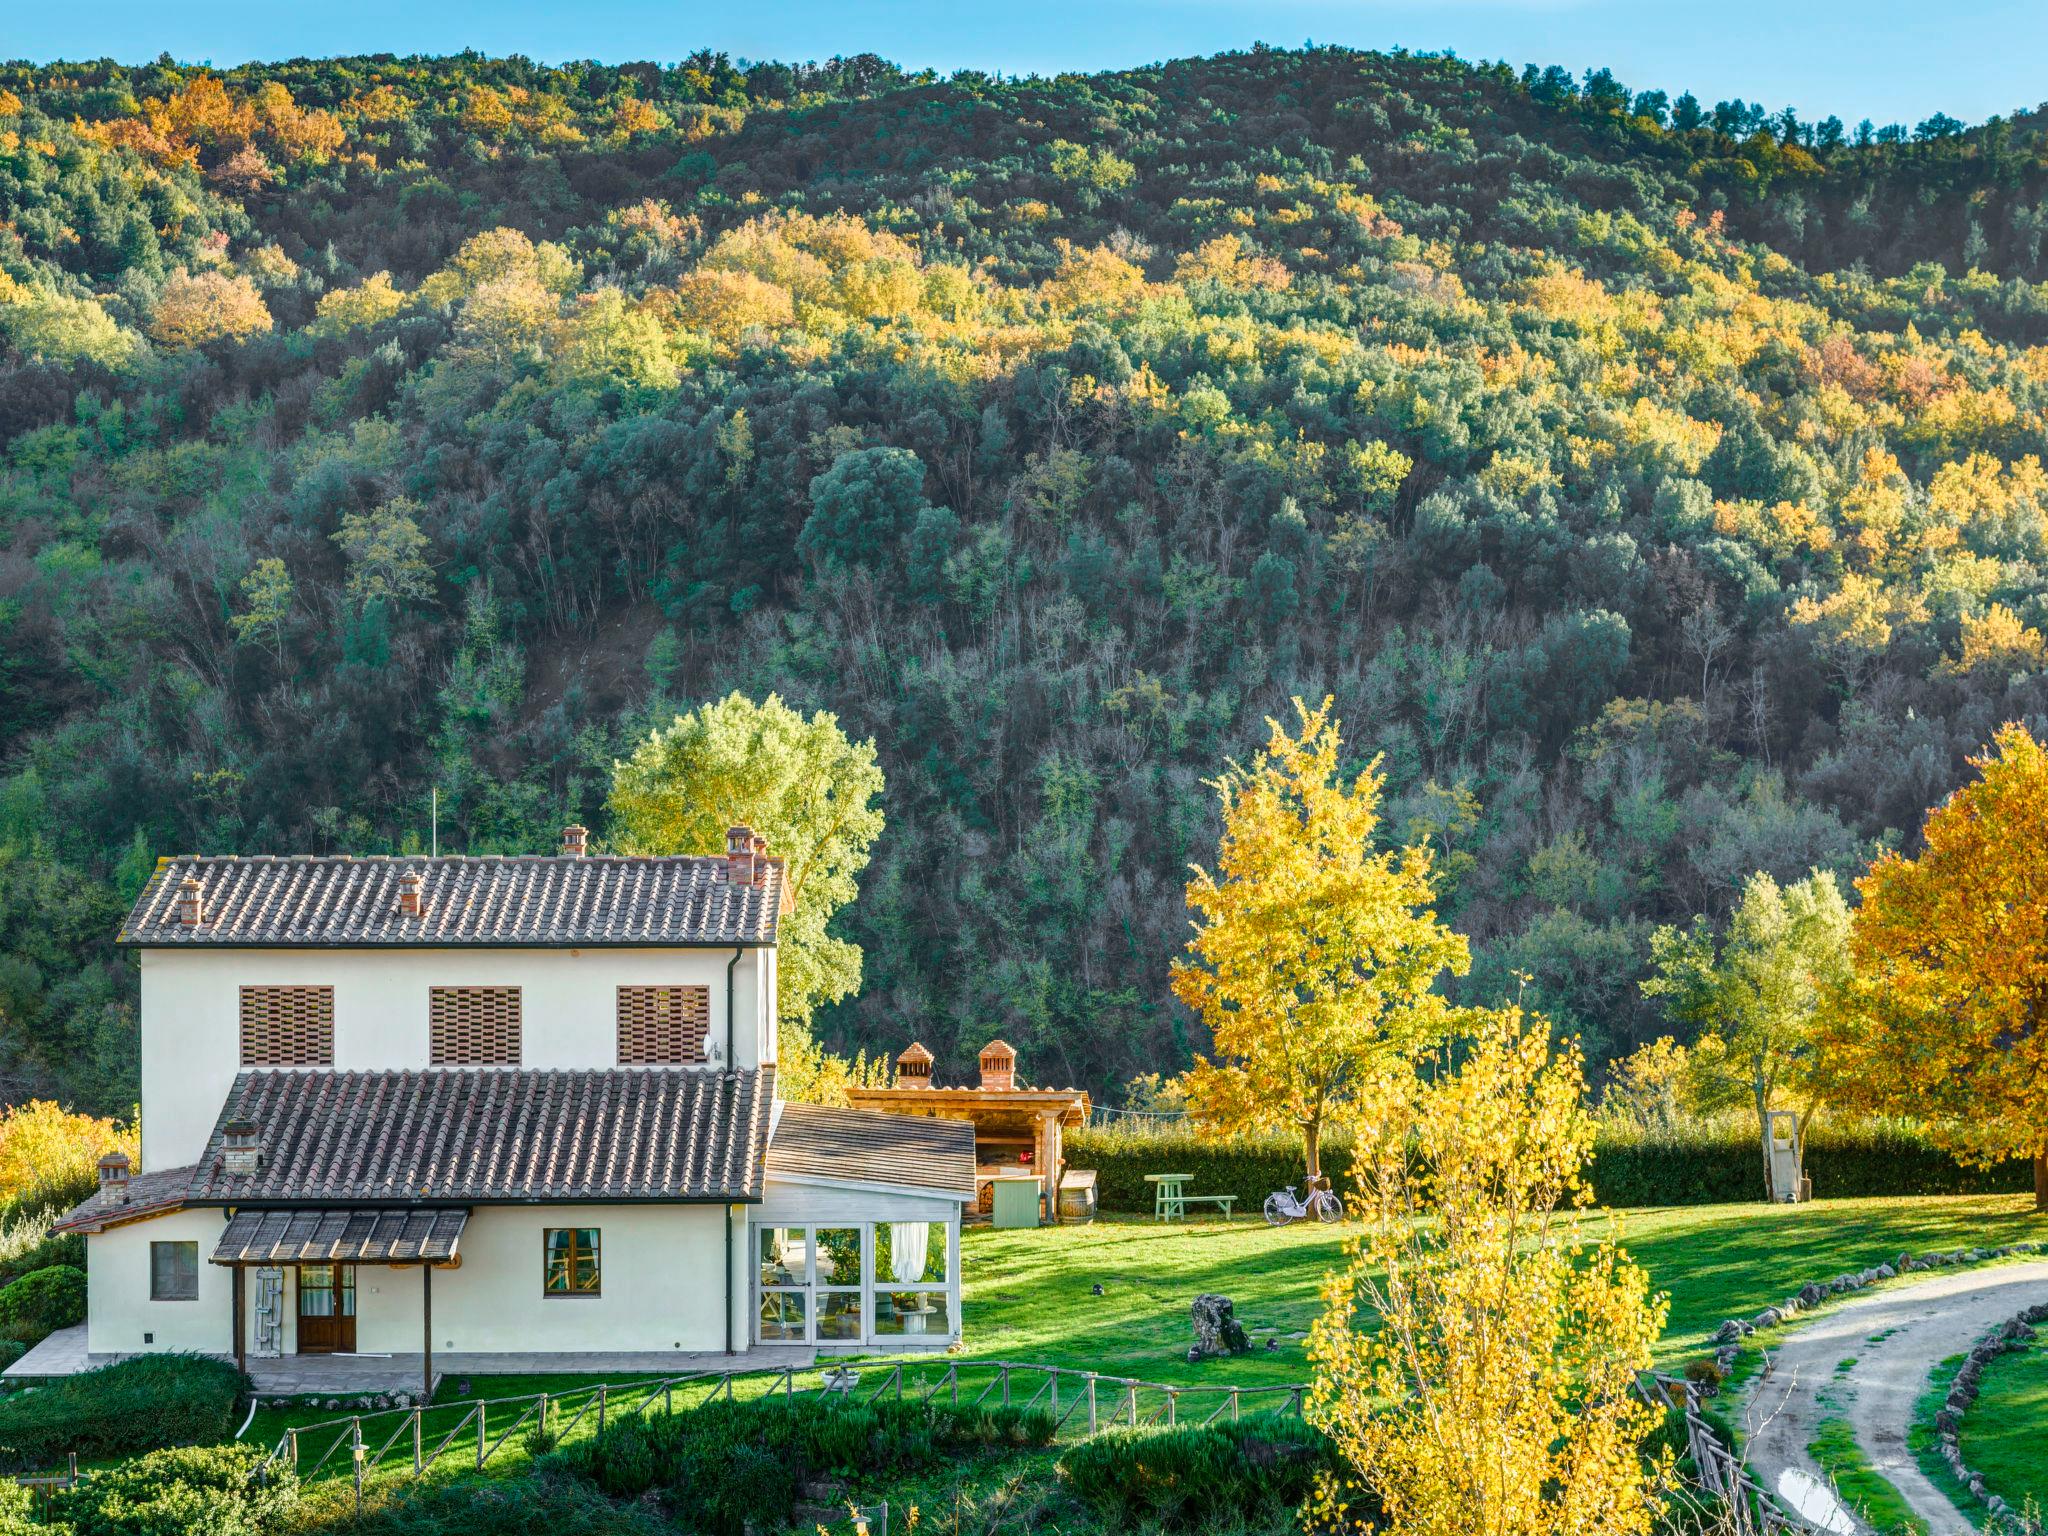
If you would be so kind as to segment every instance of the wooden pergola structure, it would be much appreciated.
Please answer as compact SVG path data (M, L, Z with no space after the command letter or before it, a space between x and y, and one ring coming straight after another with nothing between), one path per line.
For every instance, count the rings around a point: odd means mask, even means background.
M967 1121L974 1126L979 1209L988 1211L991 1179L998 1173L1026 1171L1037 1176L1046 1220L1058 1220L1060 1178L1065 1168L1064 1131L1085 1124L1092 1105L1087 1091L1073 1088L1035 1088L1018 1086L1015 1048L997 1038L979 1052L979 1084L971 1087L939 1087L933 1081L934 1056L920 1042L913 1042L897 1059L894 1087L848 1089L848 1099L855 1108Z

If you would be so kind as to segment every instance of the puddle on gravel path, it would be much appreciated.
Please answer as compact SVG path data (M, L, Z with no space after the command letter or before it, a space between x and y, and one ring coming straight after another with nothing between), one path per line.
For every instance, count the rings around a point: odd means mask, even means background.
M1777 1494L1796 1514L1819 1530L1835 1536L1852 1536L1860 1529L1855 1519L1836 1497L1831 1488L1796 1468L1787 1468L1780 1473Z

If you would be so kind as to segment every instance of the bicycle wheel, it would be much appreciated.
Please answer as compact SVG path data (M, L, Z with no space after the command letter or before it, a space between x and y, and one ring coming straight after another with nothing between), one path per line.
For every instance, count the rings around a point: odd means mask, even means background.
M1269 1196L1264 1204L1263 1211L1264 1217L1269 1226L1280 1227L1288 1225L1291 1219L1282 1202L1280 1195L1276 1193Z
M1316 1200L1316 1212L1318 1219L1325 1223L1341 1221L1345 1214L1343 1203L1340 1197L1329 1191L1319 1191Z

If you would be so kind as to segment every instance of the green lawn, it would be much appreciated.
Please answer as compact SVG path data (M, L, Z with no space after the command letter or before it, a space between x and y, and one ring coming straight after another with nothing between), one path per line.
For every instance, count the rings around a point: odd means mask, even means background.
M1308 1367L1299 1339L1319 1310L1320 1278L1341 1263L1349 1224L1272 1229L1257 1221L1209 1219L1163 1226L1144 1218L1110 1217L1088 1226L1015 1231L972 1228L963 1237L965 1357L1058 1364L1164 1382L1292 1383L1306 1380ZM1660 1361L1671 1364L1701 1350L1707 1337L1726 1317L1753 1314L1807 1282L1893 1259L1901 1252L2048 1238L2048 1217L2033 1214L2029 1196L1998 1195L1661 1208L1619 1213L1621 1240L1672 1300ZM1187 1366L1189 1302L1202 1290L1229 1294L1260 1352L1238 1360Z
M2043 1448L2048 1438L2048 1345L2037 1344L2027 1350L1998 1357L1985 1367L1979 1397L1963 1418L1961 1443L1965 1464L1984 1478L1987 1487L2007 1500L2016 1509L2025 1510L2031 1504L2048 1512L2048 1457Z

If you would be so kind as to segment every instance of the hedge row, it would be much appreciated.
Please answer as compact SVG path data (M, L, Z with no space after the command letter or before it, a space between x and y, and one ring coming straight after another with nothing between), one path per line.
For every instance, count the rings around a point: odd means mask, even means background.
M1176 1171L1194 1175L1189 1193L1235 1195L1238 1214L1257 1212L1270 1192L1304 1183L1299 1140L1282 1136L1209 1141L1189 1133L1149 1134L1087 1128L1065 1138L1068 1166L1096 1170L1098 1207L1107 1212L1150 1213L1154 1196L1145 1174ZM1715 1126L1642 1134L1602 1133L1590 1174L1597 1203L1615 1207L1704 1204L1753 1200L1762 1194L1762 1157L1757 1139L1738 1128ZM1880 1123L1832 1127L1823 1122L1809 1137L1806 1162L1816 1197L1845 1197L2008 1192L2032 1189L2032 1164L2018 1159L1988 1170L1966 1169L1909 1127ZM1323 1144L1322 1169L1343 1192L1350 1184L1351 1154L1348 1144L1337 1140Z
M199 1355L169 1353L139 1356L68 1377L0 1399L0 1474L45 1471L60 1465L72 1450L85 1460L103 1460L164 1447L220 1442L231 1438L237 1426L236 1408L246 1398L247 1379L231 1364Z

